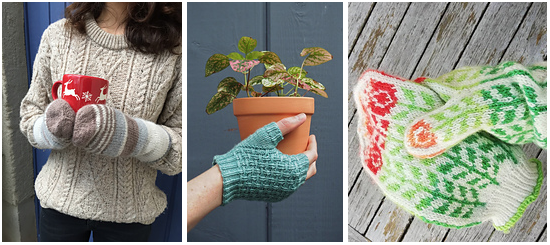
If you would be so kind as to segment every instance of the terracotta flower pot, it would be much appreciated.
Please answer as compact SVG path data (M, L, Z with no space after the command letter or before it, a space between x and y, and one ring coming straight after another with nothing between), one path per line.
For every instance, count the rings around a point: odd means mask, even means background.
M284 118L297 115L302 112L306 114L306 121L295 130L285 135L283 140L278 144L277 148L282 152L290 155L302 153L306 150L309 136L311 116L314 112L314 98L306 97L253 97L249 98L240 98L233 100L233 107L234 115L237 117L241 139L243 140L258 129L272 122L276 122Z

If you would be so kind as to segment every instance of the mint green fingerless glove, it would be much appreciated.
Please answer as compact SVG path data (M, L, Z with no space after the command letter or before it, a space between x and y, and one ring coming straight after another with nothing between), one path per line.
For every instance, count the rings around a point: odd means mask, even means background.
M305 181L309 164L309 160L305 154L291 155L286 155L280 152L276 147L283 138L282 134L276 123L271 123L259 129L253 134L238 144L231 150L225 154L214 156L213 165L218 164L223 178L223 196L222 205L225 205L234 199L241 199L271 202L277 202L286 198L296 191Z

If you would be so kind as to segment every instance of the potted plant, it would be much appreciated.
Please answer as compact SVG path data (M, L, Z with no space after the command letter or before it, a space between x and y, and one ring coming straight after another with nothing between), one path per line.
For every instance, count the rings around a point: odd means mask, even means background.
M314 66L322 64L332 59L332 55L323 48L315 47L303 49L299 56L306 56L300 67L291 67L287 69L275 52L265 51L254 51L258 42L250 37L242 37L238 43L238 48L241 53L233 52L227 55L215 54L208 59L205 70L205 77L221 71L230 66L236 72L243 74L245 83L240 83L233 77L227 77L221 80L217 88L217 92L211 99L206 108L206 113L211 114L225 107L233 102L234 115L237 117L241 139L245 138L259 128L269 123L304 112L306 116L306 122L297 129L286 135L284 140L280 142L277 148L286 154L297 154L303 152L307 146L311 116L314 112L314 99L310 97L304 97L309 91L324 97L328 97L322 84L307 76L304 66ZM261 75L251 76L252 69L261 62L265 67L265 72ZM240 92L245 92L248 98L236 98Z

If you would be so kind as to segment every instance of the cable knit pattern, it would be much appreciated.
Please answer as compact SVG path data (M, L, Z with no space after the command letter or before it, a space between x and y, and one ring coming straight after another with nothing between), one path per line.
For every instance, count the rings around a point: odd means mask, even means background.
M46 164L42 169L35 182L35 190L42 207L51 208L66 214L80 218L123 223L139 222L145 224L150 224L163 212L167 205L166 195L155 185L157 169L170 176L182 172L182 106L181 55L174 55L168 52L159 55L143 54L129 49L124 36L110 34L103 31L92 18L87 21L87 36L64 28L65 18L50 25L43 34L38 53L35 60L31 86L21 105L21 130L33 146L38 146L33 134L33 126L36 120L43 115L47 106L52 100L50 92L53 82L62 79L63 74L79 74L100 77L109 81L109 93L106 105L122 112L126 115L159 125L170 135L171 146L165 156L154 162L142 162L134 157L107 157L89 153L72 145L62 150L53 150Z

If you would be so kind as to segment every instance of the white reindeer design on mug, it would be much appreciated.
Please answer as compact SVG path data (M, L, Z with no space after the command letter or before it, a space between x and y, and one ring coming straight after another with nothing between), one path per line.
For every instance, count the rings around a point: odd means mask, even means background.
M65 90L63 92L63 96L73 96L78 100L80 100L80 97L75 93L75 89L68 89L68 84L72 83L73 81L74 80L69 80L69 82L65 83Z
M98 98L96 98L96 103L100 101L101 100L106 100L107 96L107 92L103 93L105 88L107 87L105 86L101 88L100 87L101 92Z

